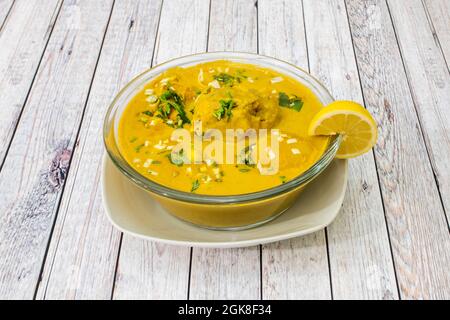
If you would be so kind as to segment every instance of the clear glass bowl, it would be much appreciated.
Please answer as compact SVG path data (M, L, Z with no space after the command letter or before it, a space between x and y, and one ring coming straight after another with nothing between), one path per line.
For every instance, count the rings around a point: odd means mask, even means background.
M168 211L177 217L183 220L199 226L213 229L228 230L244 229L260 225L273 219L286 210L292 205L303 188L323 171L332 161L339 147L341 140L340 136L331 138L325 152L317 162L302 174L284 184L265 190L246 194L219 196L192 193L176 190L157 183L138 173L123 157L118 147L118 126L120 118L130 99L134 96L150 81L164 71L176 66L185 67L215 60L227 60L269 68L292 77L310 89L324 105L331 103L333 98L324 86L307 72L291 64L280 60L265 56L247 53L229 52L212 52L190 55L174 59L147 70L136 77L119 92L109 107L105 118L103 131L105 147L112 161L123 174L140 187L144 189Z

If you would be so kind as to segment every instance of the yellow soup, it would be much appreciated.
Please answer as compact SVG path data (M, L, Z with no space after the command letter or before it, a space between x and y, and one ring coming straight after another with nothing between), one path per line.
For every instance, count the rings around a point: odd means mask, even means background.
M213 195L245 194L271 188L291 180L308 169L320 158L328 145L328 137L308 136L307 131L308 125L312 118L323 106L312 92L296 80L272 70L252 65L220 60L184 68L176 67L166 71L154 79L132 98L123 113L119 125L119 148L123 156L136 171L159 184L182 191ZM277 146L278 166L268 174L263 172L261 163L254 161L252 151L254 146L249 139L244 139L247 144L240 150L235 145L233 161L224 163L208 158L195 162L195 151L189 152L179 148L180 139L173 138L172 133L181 128L188 130L192 136L203 136L208 129L217 129L226 137L226 132L232 129L253 130L267 129L268 136L266 140L268 147L264 149L270 160L273 153L270 147L276 138ZM233 138L225 141L223 148L225 154L228 143L237 141ZM210 142L203 140L200 153L205 150ZM194 125L201 121L201 134ZM257 134L256 145L261 141L261 136ZM271 129L278 129L278 132L271 134Z

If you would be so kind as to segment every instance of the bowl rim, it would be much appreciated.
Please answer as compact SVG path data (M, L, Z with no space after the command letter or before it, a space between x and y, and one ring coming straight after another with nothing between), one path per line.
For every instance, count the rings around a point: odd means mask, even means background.
M140 73L127 83L115 96L113 100L110 104L105 115L103 125L103 142L108 155L117 168L126 176L138 186L148 191L167 198L190 203L215 205L222 204L238 204L259 201L275 197L291 191L308 183L325 170L334 158L342 140L342 135L337 135L332 137L325 152L322 155L313 165L301 174L283 184L267 189L250 193L230 195L211 195L182 191L165 186L149 179L138 172L121 156L115 138L114 141L114 146L118 150L119 157L111 148L109 141L110 131L114 129L112 125L115 119L110 117L117 110L119 100L129 88L136 84L145 76L156 69L162 68L177 61L182 61L191 58L205 57L205 61L194 61L193 65L216 60L223 60L232 59L249 59L244 63L253 64L251 59L261 59L283 65L304 76L314 83L328 101L325 103L330 103L335 100L330 93L320 81L305 70L291 63L272 57L264 55L246 52L239 52L215 51L209 52L197 53L174 58L149 68Z

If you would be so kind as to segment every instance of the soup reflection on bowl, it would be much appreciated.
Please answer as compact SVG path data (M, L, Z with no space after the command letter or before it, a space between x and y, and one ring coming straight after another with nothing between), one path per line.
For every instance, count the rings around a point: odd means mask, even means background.
M120 92L109 109L105 120L104 135L106 148L113 161L123 173L157 199L169 212L186 221L209 228L230 229L253 227L272 219L292 205L301 190L331 162L339 146L340 137L307 136L308 126L313 116L333 99L319 82L303 71L282 61L257 55L240 53L206 53L176 59L149 70L137 77Z

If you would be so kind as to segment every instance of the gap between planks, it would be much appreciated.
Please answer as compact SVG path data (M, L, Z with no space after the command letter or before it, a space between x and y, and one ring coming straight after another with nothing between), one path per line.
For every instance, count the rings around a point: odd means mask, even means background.
M101 52L86 109L86 115L83 120L79 138L81 146L74 151L74 160L82 170L71 171L66 182L71 188L71 193L63 199L63 208L58 225L58 231L52 245L53 263L46 268L44 279L47 283L45 291L39 295L51 299L62 297L108 299L117 292L116 281L119 270L119 251L123 244L121 233L112 227L105 215L98 189L101 166L101 158L104 152L101 136L101 129L104 112L117 91L137 73L144 69L148 69L151 63L152 54L148 60L148 52L153 52L156 37L155 33L161 8L161 1L116 2L111 13L109 26L105 34L104 44ZM72 227L76 224L83 226L84 232L79 236L79 231ZM70 267L76 267L75 278L70 271ZM76 281L82 279L84 286L78 287ZM111 70L111 65L121 66ZM98 163L98 167L92 167L92 163Z
M71 154L79 128L79 123L70 122L81 116L92 76L91 72L95 66L97 55L88 56L79 54L88 47L94 50L99 47L104 32L104 28L112 6L110 1L82 2L64 9L65 15L55 22L51 37L45 50L44 63L40 64L37 76L44 80L34 83L32 89L32 95L27 101L11 147L14 151L9 153L1 174L0 184L4 185L10 183L11 187L1 194L0 206L9 208L1 213L5 222L2 226L0 248L7 258L2 262L1 293L10 298L31 298L34 294L44 258L57 214L55 210L58 206L64 183L64 178L71 160ZM65 77L73 78L81 85L68 87L60 78ZM73 92L74 88L79 89L79 95L75 94L65 97L63 93ZM18 165L23 167L18 178L14 167ZM55 166L54 172L47 167L49 163ZM64 42L68 40L70 44L79 45L72 48ZM84 28L85 24L92 23L93 28ZM58 101L64 96L64 103ZM68 121L67 126L62 125L64 121ZM54 108L62 108L56 113ZM81 19L71 20L75 16ZM53 109L50 101L55 104ZM59 71L50 72L55 69Z
M105 31L105 35L106 33L108 31ZM93 75L92 80L94 77ZM259 34L259 32L256 33ZM261 265L260 265L261 267L263 266ZM100 57L100 52L99 55ZM56 216L55 219L56 221ZM262 285L261 283L260 285ZM97 62L98 62L98 61L97 60ZM89 95L88 96L89 98ZM87 99L88 99L88 98L87 97ZM80 121L80 123L81 123L81 122ZM423 132L422 133L423 135ZM76 150L76 147L75 148ZM261 256L260 257L261 259ZM261 287L261 289L262 289L262 288Z
M1 2L0 3L0 35L1 37L2 30L4 25L5 25L11 11L14 5L14 0L9 1L9 0Z
M72 162L74 158L73 155L76 151L77 152L80 133L91 91L92 87L95 77L98 65L101 55L104 43L111 19L112 13L114 9L115 1L116 0L112 0L112 4L106 25L104 34L103 34L99 50L95 64L93 73L90 82L89 87L83 107L83 109L75 139L75 143L72 149L72 156L69 161L68 167L68 171L67 176L71 171L75 170L75 175L78 170L79 166L71 170L72 166ZM62 202L63 196L61 196L65 193L66 187L66 182L65 180L61 190L61 195L58 202L56 206L56 212L51 229L49 238L45 252L40 273L39 274L39 280L36 285L36 287L33 298L34 300L38 294L39 288L44 270L44 267L46 263L47 257L52 239L54 230L58 217ZM53 268L53 264L54 260L52 260L49 273L51 274ZM43 291L43 297L45 297L47 289L47 285ZM58 247L60 238L57 239L56 250ZM65 215L62 224L64 227ZM71 194L73 190L72 188L69 196L69 200Z
M375 148L375 153L388 224L401 297L408 299L428 299L449 296L445 289L449 281L448 274L444 271L449 261L448 250L449 246L448 229L429 157L417 114L408 109L414 108L413 93L409 85L404 64L410 64L411 60L405 61L401 54L402 41L411 39L396 39L393 21L389 17L388 7L385 1L366 1L356 0L347 2L349 18L357 60L360 72L361 82L367 106L380 124L379 142ZM402 11L402 22L406 23L410 17Z
M411 69L406 62L407 57L405 57L406 53L402 45L401 41L407 41L399 37L398 25L399 21L395 22L388 0L385 0L390 19L401 58L402 64L404 70L415 112L426 149L428 158L432 169L433 175L448 228L450 229L449 218L450 212L446 211L450 209L450 203L448 204L449 208L447 208L442 195L444 191L447 196L450 196L450 166L446 167L447 159L440 163L433 160L437 158L445 159L445 155L439 156L439 153L443 151L444 154L450 154L450 137L448 133L448 126L446 129L445 125L450 126L450 116L440 128L438 120L432 119L427 129L426 119L424 119L424 113L430 113L435 110L425 110L421 114L419 97L422 93L415 94L417 86L411 74ZM438 137L429 136L428 132L433 133L432 127L437 126L443 137L442 141L432 141ZM441 101L435 102L428 100L421 103L424 105L434 104L439 106L443 106L446 109L442 111L441 116L445 117L445 113L448 106ZM427 17L427 21L430 28L430 36L432 36L434 28L430 19L428 19L426 7L422 1L420 1L424 13ZM437 39L436 43L444 63L448 68L438 37L432 37ZM450 78L447 74L447 89L450 93ZM450 94L447 94L446 100L450 102ZM419 0L412 0L407 6ZM437 64L435 60L434 63L433 67ZM414 66L418 68L419 63ZM408 17L408 10L405 15ZM438 178L443 175L443 178Z

